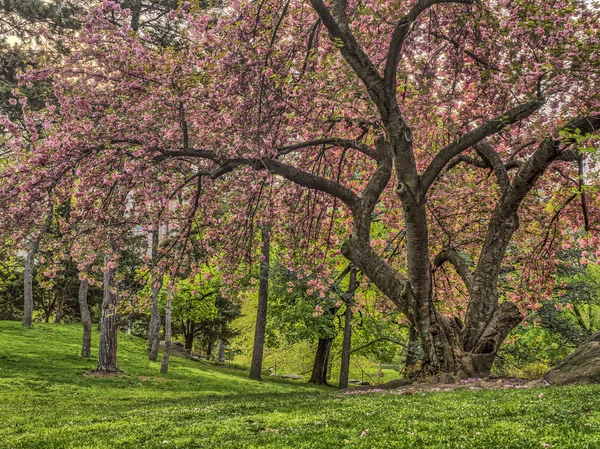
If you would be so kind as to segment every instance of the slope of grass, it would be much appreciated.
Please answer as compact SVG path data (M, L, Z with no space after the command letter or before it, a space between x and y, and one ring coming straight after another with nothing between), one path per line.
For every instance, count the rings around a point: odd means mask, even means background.
M173 357L170 373L164 376L158 374L159 364L146 361L143 340L121 334L119 344L119 362L126 375L115 378L86 377L84 373L95 366L95 360L82 360L79 356L80 327L73 325L36 325L33 330L22 329L18 323L0 321L0 448L375 448L591 448L600 448L600 386L494 391L462 391L406 396L389 393L341 395L334 391L272 380L258 383L247 380L243 372L208 366Z

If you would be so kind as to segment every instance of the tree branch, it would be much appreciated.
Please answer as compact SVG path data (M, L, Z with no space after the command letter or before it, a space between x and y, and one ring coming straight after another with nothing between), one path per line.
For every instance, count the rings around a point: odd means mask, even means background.
M485 123L471 131L465 134L444 148L436 155L427 168L422 176L422 187L426 193L437 177L447 164L455 157L465 150L493 134L500 132L506 125L511 124L528 117L541 107L543 102L538 99L522 104L510 109L503 114Z
M286 155L294 151L312 146L329 145L356 150L375 160L378 160L378 155L375 149L356 140L333 138L320 138L322 139L317 139L284 146L278 149L278 155Z
M471 287L472 277L472 273L463 257L454 249L445 249L437 255L434 261L434 265L436 268L441 266L444 262L448 262L452 264L459 275L463 281L469 291Z

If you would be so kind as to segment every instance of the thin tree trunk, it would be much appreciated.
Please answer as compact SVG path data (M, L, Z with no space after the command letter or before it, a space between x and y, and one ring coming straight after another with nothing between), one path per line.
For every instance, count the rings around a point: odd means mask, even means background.
M193 331L194 329L194 325L191 326L191 327L187 329L185 334L184 337L184 343L185 341L184 347L186 351L191 352L193 348L193 344L195 335L194 335Z
M64 294L64 290L61 295L60 293L59 296L57 303L57 309L54 322L55 324L59 324L62 320L64 304L64 298L65 300Z
M118 322L119 318L118 313L118 293L115 289L116 268L109 268L110 257L106 254L104 258L105 263L104 280L104 293L102 307L101 323L99 357L97 371L112 373L120 371L117 364L117 342Z
M221 363L225 362L225 347L223 339L219 339L218 344L217 361Z
M211 360L212 358L213 347L214 343L213 340L209 340L206 345L206 358L207 360Z
M24 308L23 327L30 328L32 327L33 302L33 273L35 258L41 240L44 235L49 229L52 222L53 214L53 207L50 205L44 224L36 237L32 238L29 243L24 268Z
M256 325L255 330L253 354L252 359L249 376L250 379L261 380L261 376L265 337L267 314L270 253L270 229L269 225L264 225L261 230L262 238L262 258L260 272Z
M168 372L169 361L171 345L171 310L172 298L171 294L169 294L166 305L165 316L165 341L163 355L160 372L164 374Z
M154 275L152 281L151 308L151 318L148 335L149 360L156 361L158 357L160 342L160 332L161 320L158 299L159 294L162 287L164 277L162 271L157 276L155 280ZM157 229L152 232L152 263L154 269L158 259L159 231Z
M89 285L89 283L86 278L80 281L79 293L78 297L80 309L80 315L83 328L82 347L81 356L89 359L91 351L91 316L87 300Z
M327 374L330 351L333 340L332 338L319 338L317 349L315 356L311 378L309 379L309 383L312 383L316 385L328 385Z
M344 389L348 388L349 373L350 367L351 344L352 330L352 323L353 315L352 308L354 304L354 296L356 288L356 268L352 265L350 272L349 284L346 299L345 322L344 327L341 360L340 376L339 381L339 389Z

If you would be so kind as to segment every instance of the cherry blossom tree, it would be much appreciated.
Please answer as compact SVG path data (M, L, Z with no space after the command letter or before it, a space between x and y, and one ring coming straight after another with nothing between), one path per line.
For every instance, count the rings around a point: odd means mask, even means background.
M311 251L313 263L336 247L394 303L416 331L424 352L424 365L430 372L448 372L461 376L486 375L505 336L519 323L533 298L524 296L522 285L544 294L540 284L554 258L551 249L581 227L588 232L580 245L598 245L593 219L598 209L593 192L594 170L583 173L584 161L593 159L594 137L600 126L597 53L600 47L597 5L576 0L530 1L419 0L354 2L273 0L261 2L232 2L227 10L194 11L185 3L177 13L186 18L185 45L162 52L146 47L128 25L115 26L106 16L131 14L110 1L92 13L64 65L30 75L30 83L52 75L57 102L31 120L27 133L15 133L12 145L27 161L6 173L33 202L39 203L49 189L79 192L76 208L83 217L99 210L97 198L109 198L116 185L134 199L126 220L114 213L111 222L128 221L153 229L162 219L178 224L182 242L195 221L206 228L206 242L220 241L220 254L236 253L249 210L267 177L272 198L267 209L258 208L287 243L282 252ZM578 179L576 201L567 193ZM12 217L23 216L23 207L16 207ZM513 263L514 272L506 275L506 262ZM206 254L217 254L206 244Z

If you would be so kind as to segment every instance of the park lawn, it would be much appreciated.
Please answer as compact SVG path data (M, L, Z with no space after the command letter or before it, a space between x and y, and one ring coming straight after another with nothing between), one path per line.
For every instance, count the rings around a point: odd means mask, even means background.
M392 393L338 394L335 390L270 379L261 383L249 381L244 372L211 366L174 357L168 375L158 375L159 364L146 361L144 340L120 334L119 363L125 375L114 378L87 377L84 373L95 366L94 359L84 360L79 357L80 328L76 325L37 324L29 331L14 322L0 322L0 448L384 448L587 448L600 448L600 386L590 386L492 391L463 391L402 395Z

